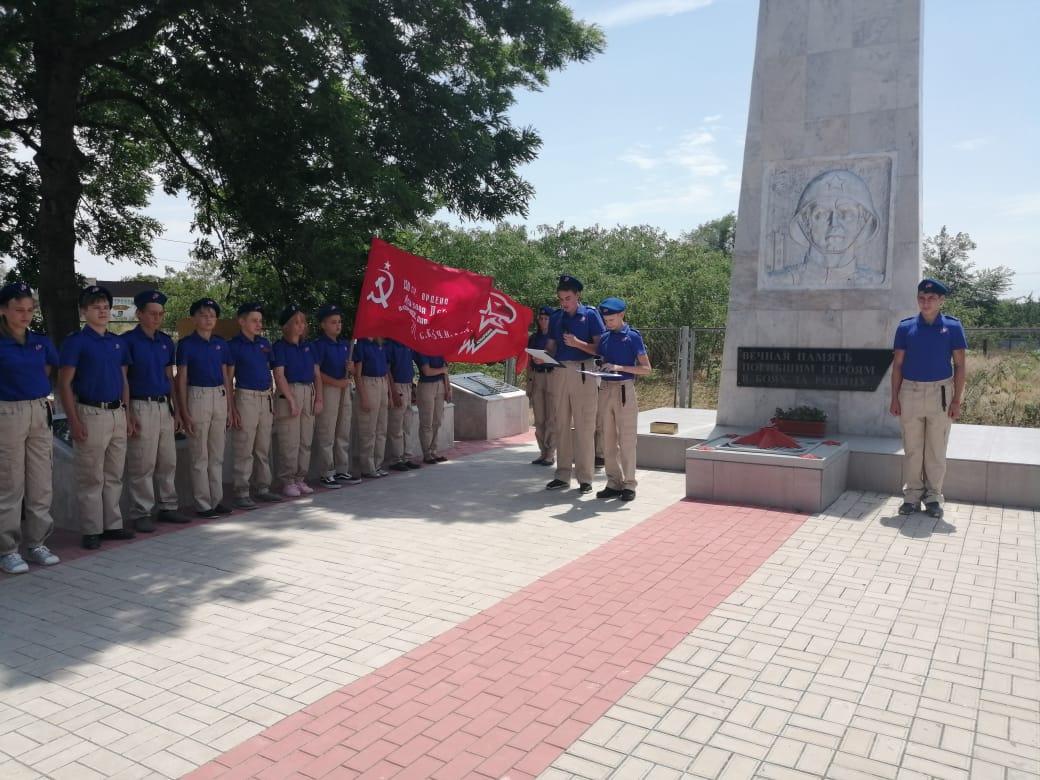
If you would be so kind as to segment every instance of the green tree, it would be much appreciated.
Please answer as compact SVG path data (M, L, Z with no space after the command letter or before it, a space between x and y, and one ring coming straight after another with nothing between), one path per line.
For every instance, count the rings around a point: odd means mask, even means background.
M736 215L733 211L723 217L703 223L694 230L684 236L684 240L697 245L716 250L729 256L733 255L736 227Z
M1010 268L1002 265L978 270L968 256L978 247L969 234L960 232L952 236L944 225L938 234L925 239L923 249L925 275L940 280L950 288L949 304L948 309L968 324L987 324L1001 297L1011 289L1014 273Z
M272 266L285 295L311 288L314 277L329 280L325 288L356 285L368 237L447 208L463 216L495 219L524 211L532 190L517 169L535 157L541 141L531 127L514 127L507 114L516 89L540 89L552 71L591 57L604 46L599 30L576 22L561 0L366 0L248 1L12 0L0 6L0 198L15 200L0 222L0 247L40 289L45 319L56 336L76 327L74 255L78 241L105 257L153 263L149 245L161 226L140 214L157 180L167 192L185 191L196 206L196 225L218 241L222 274L233 277L243 256ZM19 157L14 138L34 153L31 164Z

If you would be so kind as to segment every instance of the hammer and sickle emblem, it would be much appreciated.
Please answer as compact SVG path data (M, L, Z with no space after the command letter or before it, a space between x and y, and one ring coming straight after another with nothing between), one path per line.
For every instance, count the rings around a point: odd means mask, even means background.
M395 280L393 276L390 272L390 265L388 261L379 271L379 275L375 278L374 285L378 291L378 295L374 292L369 292L366 299L380 305L385 309L389 307L388 300L394 289Z

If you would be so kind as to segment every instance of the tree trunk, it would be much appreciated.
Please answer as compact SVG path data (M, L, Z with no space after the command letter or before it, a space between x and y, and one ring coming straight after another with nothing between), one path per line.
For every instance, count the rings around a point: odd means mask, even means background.
M79 328L78 289L75 267L76 234L75 219L82 188L80 177L83 157L76 143L75 133L82 69L76 58L75 48L56 35L48 40L37 40L34 51L37 69L35 100L40 119L40 149L34 157L40 176L40 204L37 225L37 244L40 254L40 273L39 288L42 312L47 332L57 343Z

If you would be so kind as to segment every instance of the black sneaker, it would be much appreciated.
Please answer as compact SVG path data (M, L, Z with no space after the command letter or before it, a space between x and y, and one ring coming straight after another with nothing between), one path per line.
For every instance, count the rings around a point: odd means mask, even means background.
M101 536L96 534L89 535L83 535L82 538L81 544L84 549L91 550L95 550L101 548Z
M118 529L107 529L102 532L101 539L106 540L127 540L135 538L135 532L128 529L120 528Z
M580 483L579 489L582 494L592 493L592 487L591 483Z
M218 517L219 515L215 508L212 508L207 510L197 510L195 514L201 518L208 519L212 519Z
M155 530L155 524L151 516L143 516L133 520L132 523L135 530L141 533L153 533Z
M623 501L631 501L635 499L636 495L635 490L631 489L623 489L621 492L620 499Z
M158 522L177 524L187 524L191 522L191 519L177 510L159 510L157 517Z
M532 466L533 465L543 465L545 459L541 456L539 456L539 457L531 461Z
M361 478L345 472L338 472L333 476L337 481L352 485L359 484L362 482Z
M340 489L344 486L338 482L334 477L324 476L320 478L319 484L324 488L331 489Z
M931 517L941 519L944 514L942 506L937 502L929 502L925 504L925 512Z
M442 463L447 461L449 459L445 456L441 455L437 455L433 457L437 463Z
M596 493L596 497L602 499L607 499L619 497L622 495L622 491L610 487L606 487Z
M546 490L556 490L563 489L569 487L569 483L558 479L554 479L546 485Z
M388 467L391 470L401 472L405 472L409 470L409 467L403 462L398 462L393 464Z
M412 470L420 469L422 465L414 461L409 461L404 462L407 469Z
M910 515L920 510L920 506L919 502L905 502L898 508L898 514L903 515Z
M212 510L218 515L228 515L232 514L233 510L222 503L218 503Z

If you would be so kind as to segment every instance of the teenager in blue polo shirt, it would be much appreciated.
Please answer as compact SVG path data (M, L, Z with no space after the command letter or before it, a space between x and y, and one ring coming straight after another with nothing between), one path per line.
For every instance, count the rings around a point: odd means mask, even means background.
M448 365L443 357L424 355L413 351L413 358L419 370L419 380L417 390L417 403L419 415L419 435L420 445L423 451L423 462L429 464L445 462L447 458L437 452L437 441L443 413L444 403L452 401L452 395Z
M311 494L315 491L305 482L310 467L311 451L316 416L321 414L323 407L323 389L320 372L312 345L305 338L307 328L306 315L299 305L290 302L280 313L279 321L283 335L273 346L274 381L278 394L275 405L274 433L277 446L277 468L283 496L292 497Z
M531 401L534 419L536 438L540 452L539 457L532 461L533 465L550 466L555 462L556 442L555 413L560 375L554 371L556 365L547 363L532 356L527 371L527 394ZM548 330L551 317L555 310L549 306L544 306L539 309L535 332L529 336L527 347L534 349L546 350L549 340Z
M607 486L596 494L600 498L620 498L623 502L635 499L638 404L634 380L635 376L647 376L652 370L641 334L625 322L626 302L619 298L611 297L601 302L598 308L607 330L598 343L598 352L602 359L601 371L620 375L602 377L599 393L598 405L600 426L603 432L604 456L607 479Z
M919 315L901 320L895 334L890 413L899 416L905 453L903 463L904 502L899 509L900 514L908 515L919 510L922 499L928 515L939 518L943 517L942 490L946 467L946 450L952 422L960 416L966 377L966 339L962 325L957 318L942 313L941 308L949 291L944 284L933 279L923 279L918 286Z
M388 361L382 338L366 338L357 340L353 348L351 359L351 368L357 394L358 414L359 466L362 477L373 479L389 475L379 465L384 457L387 425L387 415L392 389L390 382Z
M58 390L68 421L73 442L77 500L83 548L96 550L103 540L133 539L134 532L124 528L120 502L127 447L128 421L125 411L130 399L126 370L131 358L122 339L107 330L113 298L108 290L95 284L82 289L79 299L80 316L86 323L83 329L68 336L60 349Z
M44 544L54 528L51 513L52 493L52 411L49 400L51 371L58 366L58 355L50 339L29 329L36 308L32 291L25 283L16 282L0 288L0 444L0 569L0 573L19 574L28 570L27 560L42 565L56 565L60 560ZM19 552L19 546L23 541L26 548L25 559Z
M176 376L179 404L189 443L193 496L197 514L201 517L210 518L231 513L231 509L223 504L223 462L232 402L230 376L230 367L233 360L228 343L214 332L220 313L220 306L213 299L205 298L194 302L189 309L195 325L193 333L178 342L176 359L178 370Z
M598 392L597 379L580 372L594 369L598 343L605 329L602 319L596 309L581 304L582 283L571 275L561 275L558 282L557 293L560 309L550 317L548 350L562 365L556 412L557 467L554 479L545 486L549 491L569 487L572 472L577 478L581 493L591 493L594 466Z
M322 473L321 486L328 488L338 488L345 484L358 484L362 480L350 473L350 446L352 415L351 377L349 373L350 341L342 338L343 314L341 307L327 302L318 309L317 316L321 333L311 344L321 375L323 395L323 407L315 422L315 444Z
M228 341L232 359L230 374L234 384L231 437L233 452L233 477L234 507L252 511L257 505L252 497L264 502L280 502L282 497L271 491L272 476L270 464L273 418L272 375L271 371L272 345L262 334L264 327L262 304L248 301L238 307L237 316L240 332Z
M413 461L413 454L407 450L407 431L411 418L413 379L415 375L415 366L413 360L413 351L408 347L388 338L383 344L387 354L392 394L388 409L386 451L382 468L398 471L404 471L420 468L419 464Z
M130 519L137 531L149 533L155 530L152 512L158 506L157 520L161 522L186 523L191 521L178 511L178 498L175 484L176 462L175 430L180 427L180 419L173 402L173 368L175 364L175 346L172 338L161 330L167 298L161 291L147 290L137 294L134 299L139 325L121 337L131 360L127 373L130 393L129 413L131 432L127 447L126 487L128 495Z

